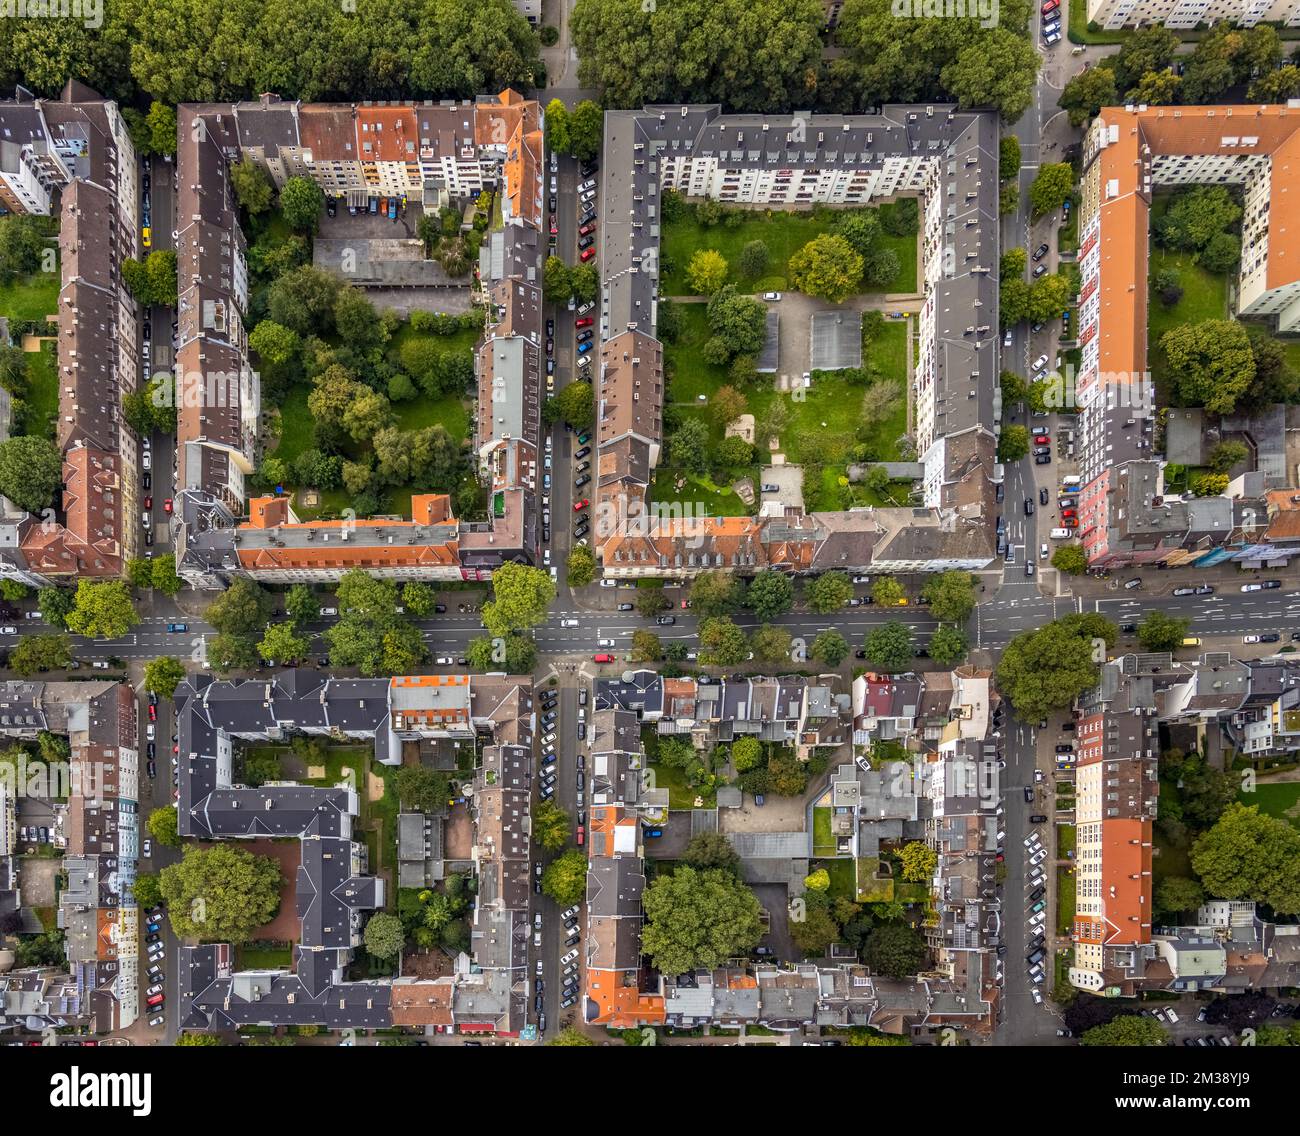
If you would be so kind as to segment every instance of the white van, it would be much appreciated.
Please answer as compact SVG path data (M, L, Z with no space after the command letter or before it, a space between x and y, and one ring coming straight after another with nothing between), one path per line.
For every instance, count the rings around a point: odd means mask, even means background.
M1054 528L1050 531L1049 536L1051 540L1063 540L1071 538L1072 529L1063 528Z
M1060 483L1064 486L1078 486L1082 483L1080 477L1076 475L1070 475L1062 478Z

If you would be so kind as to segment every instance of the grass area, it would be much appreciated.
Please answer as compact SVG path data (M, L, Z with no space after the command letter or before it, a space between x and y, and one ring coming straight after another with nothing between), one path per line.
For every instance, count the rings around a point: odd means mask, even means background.
M237 956L236 970L245 970L289 969L292 964L292 954L291 947L249 946L236 946Z
M716 792L693 787L688 784L683 771L675 767L662 763L648 763L654 779L655 788L668 788L670 798L669 805L670 809L692 809L696 807L695 802L697 795L702 799L704 808L716 808Z
M856 896L856 879L855 862L850 858L816 860L810 864L810 873L824 868L830 877L830 885L828 893L831 899L843 897L852 901Z
M1068 854L1076 851L1077 845L1077 831L1075 825L1057 825L1056 829L1057 839L1057 858L1065 858Z
M1065 935L1071 933L1076 909L1076 879L1072 871L1060 867L1057 872L1057 898L1056 925L1058 934Z
M1167 308L1153 291L1148 294L1148 365L1155 385L1158 405L1169 405L1168 369L1167 357L1159 342L1164 333L1180 325L1198 323L1205 320L1226 318L1228 314L1228 276L1209 273L1193 262L1191 254L1173 251L1153 245L1150 255L1149 273L1151 278L1163 269L1172 268L1178 271L1183 294L1178 303ZM1152 227L1167 206L1170 197L1166 193L1153 202L1151 213Z
M813 812L813 856L834 856L837 850L837 844L832 832L832 822L833 810L829 807L814 807Z
M1073 253L1078 251L1078 217L1080 212L1079 203L1076 197L1072 195L1070 202L1071 207L1068 216L1068 220L1057 230L1057 239L1058 253Z
M896 896L893 877L878 877L877 873L880 863L880 857L875 856L859 857L855 860L856 901L861 903L882 902L892 901Z
M1286 821L1294 827L1300 828L1300 781L1257 784L1254 793L1239 793L1237 800L1244 805L1257 805L1261 813Z
M700 225L691 213L663 227L661 253L666 269L662 278L662 294L669 296L692 294L686 282L686 271L692 256L701 249L715 249L729 262L728 282L748 291L788 290L788 263L790 256L811 240L832 230L836 219L835 211L823 210L787 212L769 210L748 212L740 224L731 226L721 223L711 226ZM863 289L872 292L913 293L917 290L917 236L895 237L881 232L880 245L893 249L899 260L899 273L887 287ZM735 267L744 246L754 240L763 240L769 251L769 264L763 276L756 279L742 278ZM884 212L891 206L878 207Z
M840 486L856 444L865 443L877 462L899 459L898 440L906 431L906 368L908 323L888 320L868 346L864 360L879 370L878 382L895 383L899 393L893 412L864 428L861 410L866 386L852 383L840 373L818 371L798 402L789 393L776 391L772 379L762 376L744 392L758 428L759 454L765 453L762 441L774 420L785 419L779 431L781 450L789 463L804 465L811 479L805 490L805 504L811 509L839 509L851 505L883 505L906 500L910 484L896 483L882 496L861 485ZM717 389L730 383L729 368L706 363L699 348L710 338L705 304L682 304L682 335L666 349L669 380L668 400L679 416L699 418L708 429L714 447L724 438L725 426L711 418L708 400ZM658 469L651 500L666 502L691 501L711 515L745 515L749 510L729 486L738 477L757 477L754 466L711 471L724 479L722 483L672 466L667 460ZM687 484L678 490L674 482L684 476Z
M51 440L55 438L59 398L57 357L54 343L43 343L39 352L26 354L29 389L24 417L24 428L26 433Z
M43 272L0 286L0 315L7 317L12 321L43 320L57 316L61 275L57 269L49 274Z

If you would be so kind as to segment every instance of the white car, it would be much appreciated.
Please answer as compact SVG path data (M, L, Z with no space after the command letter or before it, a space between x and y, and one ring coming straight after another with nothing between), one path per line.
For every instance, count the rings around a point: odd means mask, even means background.
M1043 1001L1043 996L1042 991L1036 988L1031 989L1031 996L1035 1005L1042 1005Z
M597 640L596 645L603 648L614 648L616 645L615 640L606 638L601 638Z
M163 1025L165 1020L164 1015L157 1015L149 1019L149 1025L152 1027L158 1027Z
M1256 644L1261 642L1261 635L1248 635L1243 637L1242 643L1247 644Z
M444 666L453 665L455 664L455 658L451 656L440 656L435 659L436 665Z
M579 955L578 949L574 948L560 958L560 963L562 966L574 962L578 959Z
M1041 849L1030 857L1030 863L1035 865L1040 863L1045 859L1047 854L1045 849Z
M575 628L579 626L579 621L575 618L561 619L561 628Z
M1029 848L1038 843L1039 839L1037 833L1032 833L1024 839L1023 843L1026 848Z
M769 302L779 302L782 298L782 293L774 291L770 291L763 294L763 300Z
M142 848L142 853L145 858L149 858L151 856L152 850L151 840L147 838L143 841Z
M1043 354L1034 361L1031 369L1036 370L1045 366L1048 362L1049 358L1047 354Z
M155 724L151 722L146 725L146 740L153 741L156 736L156 731Z
M0 628L0 635L18 635L18 628L15 626L4 626Z
M1241 586L1241 592L1244 593L1254 592L1263 590L1263 585L1259 583L1249 583Z
M338 612L337 608L333 607L321 607L319 611L320 617L328 617L337 616Z
M564 920L574 917L579 913L580 908L576 905L574 905L561 912L561 918Z
M544 743L549 744L556 741L556 734L552 732L545 735L542 739Z
M616 587L618 583L615 579L605 578L600 581L600 587Z

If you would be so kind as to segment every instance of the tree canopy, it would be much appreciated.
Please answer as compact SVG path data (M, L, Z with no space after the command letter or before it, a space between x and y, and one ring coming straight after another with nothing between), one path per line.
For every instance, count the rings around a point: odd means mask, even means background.
M1108 644L1113 643L1118 633L1114 625L1098 617L1073 615L1050 623L1041 628L1016 635L1007 646L995 673L1000 691L1009 698L1022 718L1037 718L1069 705L1077 695L1096 683L1099 676L1098 662L1094 657L1094 637Z
M278 862L273 858L254 854L229 844L219 844L209 848L188 847L179 862L163 868L160 874L160 885L173 929L178 936L208 942L244 943L253 938L255 932L274 917L279 908L282 879Z
M719 869L697 869L683 863L670 875L660 875L644 893L643 903L647 921L642 932L642 948L659 971L671 977L700 967L715 968L734 955L748 953L762 936L758 901L753 892L730 872Z
M1269 905L1279 914L1300 913L1300 833L1285 821L1261 813L1258 807L1233 803L1227 807L1215 825L1196 840L1191 851L1191 864L1208 893L1218 898L1251 900Z

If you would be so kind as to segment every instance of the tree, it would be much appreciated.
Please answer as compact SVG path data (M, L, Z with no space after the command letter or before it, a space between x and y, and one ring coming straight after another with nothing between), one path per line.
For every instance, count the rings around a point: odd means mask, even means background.
M575 1026L566 1026L555 1036L545 1043L548 1046L586 1047L593 1046L597 1043L584 1036Z
M563 853L545 867L542 877L542 891L558 905L565 908L581 903L585 897L588 863L585 853L581 849L573 848Z
M864 645L868 662L880 670L894 673L909 670L913 655L913 649L910 626L898 621L890 621L875 628L868 634Z
M23 637L9 654L9 666L21 677L27 678L40 671L64 669L72 661L71 642L65 634L37 634Z
M922 588L922 598L928 602L934 617L940 621L958 623L963 622L974 609L976 601L972 576L969 572L952 570L930 577Z
M479 670L504 670L512 674L527 674L532 671L536 660L536 643L530 635L513 634L500 638L480 638L471 640L466 649L466 655L472 667Z
M575 545L569 554L567 562L567 582L570 587L582 587L591 583L595 577L596 565L595 555L588 546Z
M553 98L548 102L545 112L546 138L548 146L557 153L568 154L571 150L571 141L569 135L569 112L564 102L558 98Z
M716 450L719 463L725 469L734 469L738 467L753 465L755 448L738 435L731 435L723 439Z
M999 439L997 455L1000 462L1013 462L1024 458L1029 452L1029 432L1024 426L1016 424L1003 425Z
M847 573L840 571L831 571L817 577L808 585L807 596L809 604L813 611L819 614L826 614L841 609L853 595L853 585Z
M595 158L599 152L603 133L604 115L601 107L591 100L581 100L574 108L569 121L570 143L573 155L580 161L589 161Z
M1048 163L1041 166L1030 188L1029 195L1034 214L1039 216L1060 208L1074 188L1074 174L1072 166L1068 163Z
M324 205L324 194L315 181L304 177L290 177L280 192L280 207L285 220L291 228L300 232L315 232L319 224L319 217Z
M1197 911L1204 902L1205 896L1204 891L1198 881L1185 877L1167 877L1157 884L1154 891L1154 903L1158 911L1176 918L1184 914Z
M342 341L355 351L363 352L380 344L387 336L387 332L374 306L360 289L349 286L341 288L335 302L334 319L336 330Z
M726 835L715 831L701 831L693 836L682 853L680 858L683 863L697 870L718 870L723 871L739 879L741 875L741 858Z
M1117 632L1113 624L1095 628L1079 620L1068 617L1016 636L1006 647L996 670L996 682L1000 691L1010 699L1022 720L1037 719L1071 704L1074 698L1097 682L1099 675L1092 642L1095 636L1113 644Z
M251 216L262 213L270 208L274 192L274 185L264 165L252 157L246 156L229 166L231 185L240 206Z
M697 473L704 473L710 467L710 441L708 428L701 419L691 417L683 420L670 437L669 444L672 464Z
M395 784L399 801L404 809L429 814L441 814L445 811L450 791L450 781L445 773L420 765L399 767L395 776Z
M1234 440L1226 440L1217 444L1211 451L1208 458L1211 469L1219 473L1228 473L1233 467L1246 461L1249 455L1249 450L1244 443Z
M647 921L642 932L642 950L650 957L656 969L669 977L702 967L713 968L735 955L748 953L759 941L763 930L759 918L759 904L752 891L729 872L715 869L699 870L682 863L671 875L659 875L642 896Z
M282 879L278 862L273 857L259 856L225 843L206 848L188 847L180 862L165 867L160 874L160 885L174 932L180 937L209 942L243 943L252 939L258 929L273 919L279 908Z
M1165 1030L1157 1021L1132 1013L1118 1015L1109 1022L1085 1031L1080 1038L1080 1044L1085 1047L1144 1047L1163 1046L1167 1044L1168 1036Z
M791 658L791 634L787 629L766 622L753 632L750 638L750 647L757 660L768 663L777 663Z
M1152 274L1151 281L1151 290L1157 294L1165 307L1174 307L1182 297L1183 291L1180 272L1174 267L1165 267Z
M767 245L762 240L755 240L746 243L742 248L737 261L737 268L741 276L750 279L755 279L761 276L766 270L770 262L770 253Z
M905 598L905 592L902 586L895 578L888 576L881 576L876 579L871 588L871 594L873 602L884 607L894 607L901 606L900 602Z
M669 609L672 605L663 592L662 587L645 587L637 589L636 608L638 613L646 618L653 618Z
M1099 65L1080 72L1067 82L1058 99L1058 106L1067 111L1071 126L1080 127L1089 119L1095 116L1103 106L1116 106L1119 96L1115 73L1112 69Z
M1051 557L1051 565L1060 572L1070 575L1081 575L1086 571L1088 563L1086 554L1080 544L1071 544L1058 546Z
M206 658L214 670L224 673L234 670L245 670L255 668L260 662L253 636L218 633L206 642Z
M294 625L288 622L270 624L257 648L260 655L269 663L277 662L283 665L296 665L308 656L311 650L311 641L308 636L297 634Z
M968 649L967 635L955 627L941 626L932 635L928 648L930 656L935 662L943 666L956 666L965 659Z
M1195 257L1197 263L1207 271L1216 274L1226 274L1237 264L1241 255L1241 241L1234 233L1220 233L1213 236L1204 248Z
M165 698L171 698L180 682L185 679L186 672L181 663L170 656L158 656L146 665L143 679L146 690Z
M862 257L845 238L832 234L822 234L807 243L789 258L788 268L792 282L799 291L840 304L858 288L862 280L864 266Z
M1206 497L1223 495L1227 491L1230 479L1227 474L1210 474L1199 475L1191 479L1191 490L1196 497Z
M40 516L51 503L62 483L62 456L55 444L43 438L32 436L16 436L0 444L0 492L20 508Z
M849 646L843 635L838 630L828 629L820 632L814 639L811 645L810 652L811 656L829 667L837 667L849 652Z
M711 249L701 249L694 253L687 268L687 282L693 292L704 295L711 295L719 290L725 282L728 271L728 263L718 251Z
M544 263L543 274L543 283L544 293L550 302L564 302L572 293L572 287L569 268L559 256L549 256Z
M1174 650L1181 645L1190 624L1190 619L1173 617L1157 609L1151 609L1138 626L1138 639L1144 650L1151 652L1165 652Z
M1218 898L1251 900L1267 904L1280 914L1291 914L1300 911L1300 834L1285 821L1261 814L1258 807L1231 803L1213 826L1196 840L1191 849L1191 865L1208 893Z
M804 107L821 65L820 30L825 21L814 0L682 0L671 5L648 5L639 0L578 0L569 23L579 61L578 84L601 89L604 106L633 107L662 102L726 102L733 110L770 113Z
M789 612L793 605L794 586L792 577L778 570L766 569L757 573L750 582L746 600L747 606L753 610L756 618L765 621L769 621Z
M91 638L116 639L126 635L130 628L141 621L132 604L130 592L125 580L92 581L84 578L79 581L73 611L67 616L67 627L73 632Z
M737 611L745 598L744 584L729 570L720 569L701 572L694 577L690 584L689 601L691 608L701 617L729 615Z
M788 925L789 934L794 944L805 957L822 957L840 937L839 927L831 916L824 903L814 902L820 895L815 889L806 895L808 901L802 919L791 919ZM804 880L815 878L817 874L826 875L829 885L829 875L823 869Z
M700 648L700 662L706 666L731 666L744 660L747 653L745 632L726 617L711 617L701 623L699 632Z
M155 558L152 562L151 577L151 584L157 590L168 596L175 596L184 586L184 580L176 573L174 553Z
M291 587L286 595L285 604L286 613L291 623L296 627L300 628L318 617L319 603L308 585L296 584Z
M1175 194L1165 212L1155 225L1157 239L1166 246L1173 249L1196 252L1204 249L1215 236L1222 234L1240 219L1242 210L1225 186L1217 185L1199 185L1190 187Z
M659 636L647 629L639 628L633 631L630 660L637 662L656 662L663 658L663 647Z
M1247 98L1252 103L1282 103L1293 98L1300 97L1300 68L1292 62L1278 69L1259 76L1249 87Z
M138 908L148 910L163 902L159 878L156 874L137 874L132 885L132 891Z
M938 861L937 852L922 841L911 841L901 849L899 855L902 866L903 879L912 882L924 882L932 879Z
M1178 101L1183 78L1170 69L1156 72L1149 72L1143 76L1136 87L1129 90L1124 97L1125 103L1144 103L1150 105L1168 105Z
M261 631L268 623L273 612L274 602L270 594L258 584L244 577L236 577L224 593L210 604L207 613L207 620L219 633L243 635Z
M341 285L339 278L328 272L309 265L302 265L283 274L272 283L267 293L268 315L271 320L302 336L325 335L332 331L332 324L334 304Z
M405 943L405 932L399 916L380 911L373 914L367 922L363 934L363 939L366 949L370 955L380 960L395 958L401 951Z
M569 815L551 800L542 800L534 807L532 813L532 829L534 837L539 846L547 851L555 851L565 846L569 842L571 832Z
M482 605L482 622L491 635L500 636L527 629L543 621L556 593L555 584L545 570L511 562L503 565L494 572L492 579L493 599Z
M920 935L908 925L890 924L874 929L866 942L865 961L872 971L897 980L913 976L920 970L926 956L926 946Z
M178 847L181 843L181 839L178 833L177 810L175 804L152 810L147 821L147 827L151 836L161 844L171 847Z
M961 49L956 58L940 72L940 82L957 100L961 107L996 106L1005 121L1016 121L1032 103L1032 89L1039 62L1034 43L1009 28L993 27L985 30L978 44L969 44Z
M568 422L575 430L581 431L589 428L594 423L594 401L591 383L576 381L567 384L556 398L561 419Z
M436 592L431 585L417 581L410 581L403 585L401 596L402 603L410 614L418 618L424 618L434 614L436 606Z
M1161 25L1151 25L1134 31L1124 39L1119 52L1100 62L1097 66L1108 66L1114 69L1118 90L1125 91L1136 85L1145 74L1166 69L1170 66L1181 43L1177 34Z
M66 628L66 618L76 604L74 594L70 589L54 587L44 587L38 590L38 604L43 620L48 624L55 627Z
M1013 135L1003 135L999 141L999 160L998 167L1000 180L1005 181L1018 176L1022 158L1021 146L1018 138Z
M747 398L733 386L725 385L714 392L709 403L709 409L716 426L724 428L747 410Z
M183 1047L219 1047L225 1044L222 1038L214 1034L190 1032L183 1032L177 1038L174 1044Z
M731 761L737 771L742 773L757 768L761 763L763 756L762 746L758 739L750 736L744 736L736 740L731 746Z

